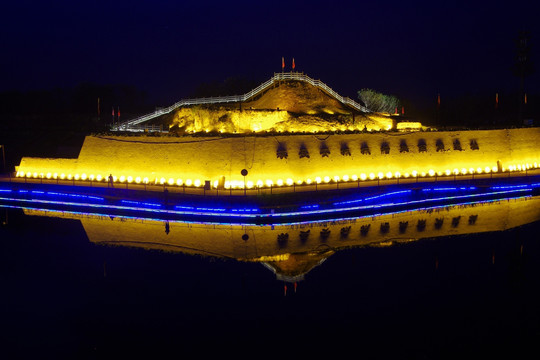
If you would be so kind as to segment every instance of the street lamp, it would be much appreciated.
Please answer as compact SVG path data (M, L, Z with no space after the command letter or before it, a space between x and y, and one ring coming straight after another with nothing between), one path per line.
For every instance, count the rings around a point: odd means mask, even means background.
M241 172L241 174L244 178L244 195L246 195L246 176L248 175L248 171L246 169L242 169Z

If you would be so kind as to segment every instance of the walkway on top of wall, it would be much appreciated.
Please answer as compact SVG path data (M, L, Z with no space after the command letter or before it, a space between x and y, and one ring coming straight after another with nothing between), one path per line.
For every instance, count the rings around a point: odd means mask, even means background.
M137 117L118 124L113 125L112 131L141 131L138 129L131 128L135 125L151 120L183 106L203 104L212 104L225 103L244 102L257 96L272 86L277 82L285 80L289 80L302 81L310 84L320 89L342 103L362 112L369 112L366 108L348 97L344 97L340 95L320 80L315 80L302 73L292 72L286 73L274 73L274 76L270 79L244 95L190 99L181 100L168 107L156 109L154 112Z

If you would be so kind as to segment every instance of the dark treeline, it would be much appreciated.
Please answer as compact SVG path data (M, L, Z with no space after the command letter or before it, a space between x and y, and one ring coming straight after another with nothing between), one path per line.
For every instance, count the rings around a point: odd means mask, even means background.
M147 101L147 95L142 91L131 85L101 85L89 83L84 83L72 88L59 88L51 90L42 90L22 92L18 91L9 91L0 93L0 127L6 129L26 127L55 129L98 131L108 126L112 121L112 111L114 107L116 117L120 108L121 118L126 118L152 110Z
M147 103L147 97L145 93L130 85L102 85L86 83L72 88L21 92L17 91L8 91L0 93L0 145L4 145L5 155L5 163L0 167L0 171L5 168L5 172L12 172L19 163L22 156L51 157L77 157L85 137L88 133L97 133L107 131L112 121L112 110L114 106L116 116L119 107L121 112L121 120L154 110ZM98 116L98 97L100 112Z
M519 105L519 95L516 93L501 93L495 94L477 93L473 93L445 98L441 98L440 106L434 106L432 112L432 121L434 126L444 127L445 126L458 126L471 128L508 127L520 127L525 125L524 121L532 120L537 127L540 113L540 96L535 94L527 95L527 103L523 105L523 112L520 120Z

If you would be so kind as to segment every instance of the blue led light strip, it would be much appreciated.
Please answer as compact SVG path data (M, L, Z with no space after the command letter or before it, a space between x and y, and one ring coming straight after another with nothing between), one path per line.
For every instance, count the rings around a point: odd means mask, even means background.
M313 220L267 224L255 225L268 227L277 226L290 226L320 223L325 223L335 221L347 221L358 220L386 215L393 215L407 212L428 211L439 209L445 209L449 207L454 207L467 205L488 204L502 201L527 199L532 197L531 195L521 196L522 197L504 198L480 201L458 203L449 205L442 205L397 211L359 216ZM227 222L205 221L173 220L167 220L150 217L123 216L114 216L120 219L124 219L143 220L161 222L193 224L208 225L221 225L228 226L232 225L239 226L256 226L252 223L233 223ZM54 213L73 214L77 215L103 217L108 216L101 213L84 212L44 209L36 207L26 206L17 206L0 204L0 208L9 208L34 210Z
M361 206L356 206L332 209L325 209L302 211L295 211L283 213L255 214L236 212L220 212L210 211L210 212L186 210L182 211L163 209L158 210L163 213L178 215L213 216L220 217L272 218L277 217L298 216L318 214L325 214L349 211L353 211L375 209L381 209L393 206L403 206L420 204L430 202L436 202L471 198L475 198L483 196L490 196L502 194L517 193L530 191L533 189L527 188L494 192L473 194L433 198L394 203L394 202ZM81 207L85 206L97 208L147 212L152 212L157 210L141 207L135 207L115 205L87 203L65 202L37 199L22 199L0 198L0 200L11 201L17 201L29 203L39 203Z

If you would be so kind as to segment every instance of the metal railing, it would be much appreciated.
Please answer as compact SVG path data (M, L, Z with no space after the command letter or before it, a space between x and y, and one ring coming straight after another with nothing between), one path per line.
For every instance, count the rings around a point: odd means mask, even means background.
M320 89L337 100L362 112L368 112L367 108L359 104L350 98L341 96L322 81L313 79L302 73L290 72L288 73L275 73L272 78L245 94L241 95L218 97L199 98L195 99L183 99L168 107L156 109L154 112L140 116L112 126L112 131L142 131L134 129L134 126L165 114L167 114L178 108L184 106L204 104L214 104L236 102L245 102L260 94L275 84L276 82L288 80L293 80L306 82Z

